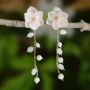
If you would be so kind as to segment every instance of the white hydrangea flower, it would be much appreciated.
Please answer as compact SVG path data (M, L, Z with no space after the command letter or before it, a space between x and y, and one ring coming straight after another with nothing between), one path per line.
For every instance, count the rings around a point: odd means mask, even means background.
M58 80L59 79L63 81L64 77L64 75L63 74L59 74L58 76Z
M34 35L34 33L32 32L28 33L27 36L28 38L32 38Z
M63 52L61 48L57 48L57 54L62 55Z
M68 19L68 14L64 12L59 8L57 7L55 7L52 11L48 12L48 18L46 22L46 24L50 25L56 30L60 29L58 28L63 28L68 26L68 21L67 17Z
M63 63L63 58L62 57L58 57L58 63Z
M29 8L25 14L24 13L25 19L25 24L26 28L31 28L33 30L37 30L40 26L44 24L43 17L43 12L42 11L38 11L37 9L33 7L29 7Z
M37 55L37 60L40 61L44 58L40 55Z
M62 47L62 43L60 42L58 42L58 47L62 48L60 47Z
M32 46L30 47L28 47L27 52L32 53L34 49Z
M36 47L39 48L40 48L40 44L36 42Z
M32 75L37 75L35 74L39 71L35 68L33 68L31 72Z
M34 81L37 85L40 81L40 78L39 77L35 77Z
M60 31L61 36L62 35L66 35L67 34L66 30L62 29Z
M64 65L60 64L59 63L57 67L61 70L65 70L64 67Z

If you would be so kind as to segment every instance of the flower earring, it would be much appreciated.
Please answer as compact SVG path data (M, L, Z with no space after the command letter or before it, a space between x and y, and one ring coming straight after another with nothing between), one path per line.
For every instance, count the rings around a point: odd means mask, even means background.
M32 46L28 47L27 52L30 53L34 52L34 67L31 72L32 75L35 76L34 81L37 85L40 81L40 78L38 76L38 70L37 65L37 61L40 61L44 58L40 55L37 55L36 57L36 49L39 48L40 48L40 44L36 42L36 31L40 26L44 24L43 16L43 12L42 11L38 11L37 9L33 7L29 7L27 11L24 15L25 19L25 26L26 28L30 28L34 31L33 32L29 32L27 36L29 38L35 37L34 38L34 46Z
M66 34L66 31L63 29L60 30L60 28L64 28L68 26L68 14L62 11L60 8L56 7L52 10L53 11L48 12L48 18L46 22L46 24L52 26L55 31L56 29L57 35L57 39L56 52L56 63L58 74L58 79L62 80L63 82L64 76L61 72L61 70L66 70L64 68L62 54L63 53L62 48L62 44L59 40L59 34L63 35Z

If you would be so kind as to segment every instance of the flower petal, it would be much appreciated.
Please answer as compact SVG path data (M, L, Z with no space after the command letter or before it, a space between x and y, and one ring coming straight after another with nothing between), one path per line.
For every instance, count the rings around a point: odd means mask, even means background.
M37 30L40 26L40 22L38 21L34 21L36 22L32 22L29 24L31 29L33 30Z
M59 23L55 21L53 21L52 24L51 24L54 29L54 30L58 30L59 28Z
M29 28L29 23L27 22L25 22L25 27L28 28Z
M54 17L57 16L57 12L53 11L49 11L51 12L48 12L48 19L52 21L53 21Z
M30 23L30 21L33 15L34 17L35 15L35 14L31 12L29 13L24 13L25 21L26 22Z
M63 12L62 11L60 8L56 7L54 7L53 11L59 12Z
M62 16L60 23L59 21L60 27L62 27L63 28L68 26L68 22L67 18L63 18Z
M43 16L43 12L42 11L38 11L37 13L36 11L37 15L39 15L40 18L44 17Z
M47 25L51 25L51 21L48 19L47 18L46 23Z
M35 13L37 10L37 9L31 6L30 6L27 11L27 13L31 12Z
M64 12L62 13L63 17L69 18L67 17L70 16L66 13Z

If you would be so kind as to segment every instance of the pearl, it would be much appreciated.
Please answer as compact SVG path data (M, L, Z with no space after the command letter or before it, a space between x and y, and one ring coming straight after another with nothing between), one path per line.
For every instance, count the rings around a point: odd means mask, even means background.
M37 75L35 74L39 71L35 68L33 68L31 72L32 75Z
M38 61L40 61L44 58L40 55L38 55L37 58Z
M39 77L35 77L34 81L37 85L40 81L40 78Z
M58 76L58 80L59 79L63 81L64 77L64 75L63 74L59 74Z

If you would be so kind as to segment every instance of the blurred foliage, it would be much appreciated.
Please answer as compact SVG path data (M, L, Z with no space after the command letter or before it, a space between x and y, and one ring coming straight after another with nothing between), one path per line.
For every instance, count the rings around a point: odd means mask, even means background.
M43 38L38 38L38 41L40 41L42 46L41 50L36 53L41 52L42 52L43 55L45 59L40 63L38 65L40 73L41 81L36 87L33 81L33 77L31 75L31 70L33 67L33 58L31 54L25 53L27 51L20 52L20 47L25 46L23 45L21 46L20 42L18 42L19 36L20 35L20 36L24 37L22 32L22 35L18 34L20 31L15 34L14 32L5 30L3 34L3 31L0 32L0 83L1 85L0 90L31 90L35 89L42 90L59 90L60 87L63 90L81 90L79 89L85 90L89 90L90 82L90 53L89 55L90 47L90 36L88 32L80 33L79 31L71 38L63 37L62 41L63 43L64 57L65 61L65 65L66 71L64 72L65 76L65 80L63 83L57 79L57 75L55 61L55 42L53 42L53 40L46 36L41 37ZM26 30L24 33L25 36L28 31ZM78 37L75 36L79 35L78 36ZM5 36L4 34L5 32Z
M33 67L33 54L30 54L26 53L27 47L33 44L33 39L30 39L26 38L26 36L29 31L29 30L21 28L6 27L0 26L0 90L61 90L90 90L90 32L85 32L81 33L78 29L75 29L74 35L70 37L66 36L63 36L61 41L63 42L63 49L64 55L63 53L65 68L66 69L63 73L65 74L65 78L64 82L59 81L57 78L57 74L55 62L55 53L56 41L52 40L49 36L45 35L39 38L37 38L37 41L39 41L41 45L41 49L37 50L37 54L40 53L43 55L44 58L45 59L38 63L39 73L39 75L41 79L41 82L37 85L33 82L33 78L31 74L31 70ZM23 14L24 10L29 6L27 5L32 5L37 6L37 2L38 0L14 0L0 0L2 3L0 1L0 16L1 18L14 19L23 20ZM77 14L72 21L75 22L77 22L83 19L88 22L90 22L90 15L89 10L82 12L78 12ZM71 6L72 7L76 7L75 10L77 10L77 5L80 5L80 7L78 6L79 9L84 7L87 5L83 2L86 1L90 1L90 0L80 0L62 0L69 4L70 4L71 1ZM77 4L73 4L72 2L78 1L75 3ZM47 17L48 16L43 17L46 19ZM88 3L89 8L90 7L89 5L90 3ZM17 5L20 5L18 8ZM83 5L80 3L84 3ZM4 10L5 12L1 11ZM48 1L50 1L49 0L45 0ZM23 3L26 2L27 1L27 3ZM8 1L8 5L7 3ZM7 8L6 6L7 4Z

